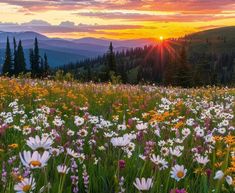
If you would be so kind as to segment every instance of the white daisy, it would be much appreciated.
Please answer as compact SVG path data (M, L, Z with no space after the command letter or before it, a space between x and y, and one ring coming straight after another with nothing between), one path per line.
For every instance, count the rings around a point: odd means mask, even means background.
M69 129L67 132L67 135L70 136L74 136L75 132L74 131Z
M82 129L78 131L77 134L82 137L86 137L88 135L88 131L84 129Z
M126 130L127 126L124 124L119 124L117 127L118 130Z
M141 179L141 180L138 178L137 177L134 183L133 183L136 188L140 191L148 191L153 185L152 178L148 178L147 180L144 178Z
M172 167L172 169L170 173L172 178L173 178L177 181L178 181L184 178L187 172L187 168L186 170L183 165L174 165L176 166Z
M164 169L168 168L168 162L163 158L161 158L158 154L157 157L154 153L150 158L150 159L154 164L158 166L160 170L164 170Z
M111 138L111 141L112 145L116 147L117 146L124 147L122 146L127 146L131 141L129 137L128 136L124 136L122 137L117 137Z
M201 164L206 165L210 160L209 161L208 156L202 157L204 156L197 155L199 156L195 156L197 157L195 158L198 163Z
M40 140L40 138L37 134L35 137L36 138L30 137L29 138L27 141L27 145L33 150L37 150L41 149L46 150L50 149L52 144L53 144L53 140L49 137L47 137L43 136Z
M76 116L75 117L74 123L76 126L80 126L84 124L84 119L82 117Z
M69 172L70 168L65 165L58 165L57 168L58 173L63 174L67 174Z
M75 158L78 158L79 156L80 155L73 150L69 148L65 149L67 150L67 154Z
M35 188L36 182L35 184L35 179L32 177L28 178L25 178L20 182L15 185L14 186L14 190L18 193L27 193L32 192Z
M233 184L233 180L231 176L226 176L225 179L228 184L228 185L232 185Z
M141 123L136 125L136 129L140 131L141 130L146 130L148 127L148 123Z
M171 148L170 149L170 154L174 156L179 157L183 154L182 153L179 148L173 148L175 149Z
M42 155L36 151L31 154L31 152L29 151L22 151L24 152L19 154L20 156L21 161L24 166L27 167L34 169L37 168L41 168L47 165L47 161L49 160L50 156L49 152L48 151L44 151L44 153Z
M223 178L224 176L224 172L222 170L218 170L220 171L217 171L214 178L215 180L218 179L219 180Z

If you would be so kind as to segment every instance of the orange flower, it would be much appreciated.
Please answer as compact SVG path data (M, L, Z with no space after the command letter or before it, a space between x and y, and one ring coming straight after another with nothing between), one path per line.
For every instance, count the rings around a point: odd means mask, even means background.
M19 145L14 143L15 144L11 144L7 146L10 148L15 149L19 147Z
M185 124L181 121L180 121L173 127L177 129L183 126Z
M217 168L218 168L222 166L223 162L217 162L213 165Z
M216 141L222 141L223 139L223 137L219 136L213 136L213 139Z
M223 157L225 153L223 151L219 150L216 152L216 156L219 157Z
M225 137L224 138L225 143L226 143L230 145L231 145L235 144L235 136L229 135Z

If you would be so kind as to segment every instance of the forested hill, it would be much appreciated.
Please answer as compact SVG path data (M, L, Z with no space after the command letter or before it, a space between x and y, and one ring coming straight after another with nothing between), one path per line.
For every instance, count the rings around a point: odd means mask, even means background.
M185 37L188 41L190 43L191 41L190 51L193 52L205 52L209 53L214 52L218 53L225 52L235 51L235 26L230 26L232 27L227 27L212 29L199 32L189 35Z
M110 53L110 49L105 55L92 59L88 59L80 62L68 64L61 68L66 72L71 72L77 79L91 81L106 81L108 78L107 71L111 62L115 62L115 74L121 77L122 82L137 83L141 81L148 82L154 82L160 84L166 84L188 86L211 85L229 85L235 83L235 27L224 27L226 28L221 28L204 31L189 35L180 39L170 39L151 46L146 46L143 48L134 48L122 52ZM114 56L114 60L110 60L110 54Z

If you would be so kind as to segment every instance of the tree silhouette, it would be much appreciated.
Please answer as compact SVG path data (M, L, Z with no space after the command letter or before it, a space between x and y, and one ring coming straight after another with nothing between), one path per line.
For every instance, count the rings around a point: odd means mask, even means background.
M5 59L2 70L2 73L5 74L11 75L13 70L13 66L11 52L9 40L8 36L7 39L6 48L5 55Z
M16 67L15 72L17 76L20 73L24 73L26 70L26 66L24 54L23 48L21 40L20 39L17 50L16 63L17 64Z

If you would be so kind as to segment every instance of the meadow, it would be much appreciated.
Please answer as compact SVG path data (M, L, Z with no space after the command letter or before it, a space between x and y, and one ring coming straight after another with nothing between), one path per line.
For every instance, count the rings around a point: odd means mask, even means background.
M137 193L141 192L160 193L230 193L235 191L235 127L234 111L235 89L214 87L188 89L139 85L138 86L68 82L58 82L50 80L41 80L0 78L0 193L23 192L46 193Z

